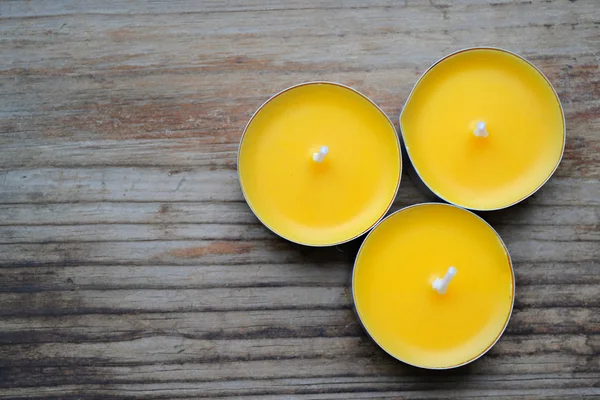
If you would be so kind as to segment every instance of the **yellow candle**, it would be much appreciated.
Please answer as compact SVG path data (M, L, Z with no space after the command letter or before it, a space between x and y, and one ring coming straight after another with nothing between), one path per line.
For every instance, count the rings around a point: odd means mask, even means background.
M394 127L383 111L362 94L340 84L316 82L293 87L276 95L261 107L251 119L241 140L238 161L240 183L247 202L256 215L267 227L288 240L306 245L321 246L337 244L356 238L370 229L385 215L396 195L400 181L401 167L399 140Z
M353 274L353 295L358 315L370 336L389 354L409 364L426 368L441 369L459 366L474 360L487 351L499 338L508 323L512 310L514 298L514 276L508 252L497 233L482 219L469 211L447 204L429 203L409 207L392 214L375 227L367 237L358 253Z
M499 49L477 48L462 51L444 58L428 70L420 79L413 90L400 117L400 126L409 157L422 180L437 196L451 203L475 210L490 210L503 208L518 202L532 194L547 181L559 164L565 144L565 128L563 112L558 98L551 84L540 71L527 61L509 52Z

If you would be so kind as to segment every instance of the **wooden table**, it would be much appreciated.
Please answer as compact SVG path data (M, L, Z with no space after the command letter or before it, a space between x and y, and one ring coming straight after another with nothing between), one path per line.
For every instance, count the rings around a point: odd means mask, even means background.
M149 399L213 397L271 399L479 398L483 397L554 398L600 397L600 4L596 1L365 1L116 1L0 1L0 267L0 398ZM272 94L297 82L328 79L354 86L375 100L395 122L414 82L430 64L451 51L474 45L497 45L527 56L547 74L561 96L567 119L568 140L561 167L543 189L521 205L485 216L499 231L513 255L517 282L516 305L506 333L488 355L466 367L444 372L428 372L406 366L388 356L364 335L352 310L349 280L357 244L317 250L294 245L273 235L257 221L242 198L236 175L236 153L242 130L254 110ZM404 179L394 209L425 200L408 179Z

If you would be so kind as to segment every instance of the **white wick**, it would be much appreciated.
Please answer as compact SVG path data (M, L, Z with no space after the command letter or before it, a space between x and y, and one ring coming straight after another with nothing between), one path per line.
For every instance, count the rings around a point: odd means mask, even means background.
M436 278L432 284L433 289L437 291L438 293L442 295L446 293L448 286L450 282L457 273L457 268L450 266L446 274L443 278Z
M328 153L328 147L326 146L322 146L319 151L320 152L314 153L313 152L313 157L312 157L314 161L319 163L323 161L325 157Z
M482 121L477 123L476 128L474 131L475 136L482 137L487 137L488 135L488 133L486 129L486 123Z

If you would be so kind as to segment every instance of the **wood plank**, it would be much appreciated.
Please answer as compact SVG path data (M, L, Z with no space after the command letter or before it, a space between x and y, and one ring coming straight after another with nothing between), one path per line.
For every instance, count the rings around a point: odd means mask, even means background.
M320 262L327 263L332 261L349 260L350 255L332 248L326 249L309 249L284 241L272 233L272 238L263 240L187 240L167 241L163 240L135 242L95 242L91 244L83 242L18 244L0 244L0 266L32 266L50 264L117 264L140 265L192 265L277 263L316 262L315 255L322 257ZM581 262L594 261L600 259L600 247L596 241L548 241L532 240L512 241L505 239L514 263L529 262L535 263L552 262ZM346 246L356 246L360 243L355 241Z
M33 204L0 204L0 225L20 226L37 225L111 224L150 224L154 223L163 224L186 223L218 223L224 219L233 224L254 224L258 222L245 202L220 203L216 202L174 202L170 201L165 203L157 202L120 202L116 203L104 202L77 203ZM580 221L585 221L594 210L590 208L591 212L582 215ZM577 213L578 208L573 207L570 215Z
M195 202L204 201L238 202L243 200L236 172L228 170L212 170L196 169L175 174L166 169L148 168L92 168L90 169L42 169L1 171L0 178L4 189L0 196L0 203L56 203L115 201L139 201L148 202L191 201ZM554 177L544 187L528 200L526 204L537 205L600 206L600 184L598 180ZM409 200L423 197L406 178L402 183L398 195L399 199Z
M139 313L128 315L125 322L120 314L18 316L4 316L0 336L0 343L6 344L45 343L75 343L125 341L154 336L172 336L193 339L218 340L231 339L337 337L357 337L365 335L353 310L346 309L334 310L290 310L202 312ZM600 334L600 313L598 308L562 308L518 309L514 311L505 335L550 334Z
M194 139L183 138L152 140L129 140L73 143L28 145L19 139L18 145L8 145L0 146L0 150L9 155L0 159L0 168L14 168L51 167L69 168L82 167L89 168L106 166L131 167L165 167L175 170L192 166L196 168L211 168L234 169L237 161L237 150L241 128L237 134L231 134L233 143L221 144L206 144L198 139L206 136L199 132ZM582 178L597 178L600 174L598 170L598 149L600 142L594 137L575 136L569 137L565 156L556 176L567 177L576 175ZM585 142L585 151L581 147L581 142Z
M311 5L304 10L289 8L280 13L272 13L265 7L262 11L245 13L240 9L238 13L208 14L203 4L192 6L197 10L185 12L172 8L167 12L156 13L134 12L130 6L125 14L102 7L100 15L93 12L83 14L89 27L87 31L81 31L76 19L78 15L72 12L55 15L41 15L34 18L42 27L27 31L31 24L18 25L30 16L15 14L13 18L5 19L3 25L12 35L9 42L11 52L20 62L15 66L20 67L27 58L27 49L35 48L44 53L53 49L62 50L87 38L90 46L81 53L69 53L69 65L77 65L82 58L97 54L99 44L109 43L108 54L124 54L113 50L129 50L129 54L137 53L139 60L161 60L160 55L167 53L177 55L168 65L196 65L206 61L183 51L186 38L195 37L201 45L187 42L187 48L214 59L222 58L250 43L255 53L315 63L335 59L334 55L326 53L328 49L299 47L296 52L282 52L281 48L258 46L253 40L258 33L274 42L277 35L286 34L289 24L298 25L295 35L285 35L286 45L295 45L306 37L317 37L320 43L344 44L343 52L355 50L359 54L368 54L369 58L357 59L354 63L378 62L383 67L392 63L392 55L375 51L381 48L389 48L392 41L402 34L413 33L412 42L395 44L400 55L407 47L412 49L411 57L404 57L405 62L421 61L424 54L440 52L454 42L466 42L466 34L477 32L479 41L492 41L494 34L508 40L507 47L522 49L526 48L541 54L571 54L585 50L594 51L593 42L588 39L569 48L563 46L588 37L593 33L595 18L595 2L582 0L574 7L554 7L550 9L532 4L506 7L502 10L502 18L495 18L495 31L489 31L486 20L472 19L477 16L490 18L490 4L458 6L446 11L453 14L446 24L423 24L423 19L444 23L443 13L428 4L394 7L388 4L373 5L369 7L362 5L358 19L356 6L321 8L319 14L332 20L345 19L355 22L356 26L332 24L323 25L311 17L316 10ZM239 37L245 34L248 40L230 44L221 53L216 49L225 39ZM522 32L531 33L532 37L527 42L509 33L517 27ZM152 51L143 52L144 44L153 39L163 44ZM382 38L379 46L363 46L370 36ZM34 58L36 64L57 65L59 60ZM524 13L531 13L531 20L526 24L519 24L519 17ZM43 28L53 28L51 32L60 35L58 41L51 35L43 35ZM415 46L415 38L431 43L433 47ZM21 40L15 35L24 29L28 32L28 41ZM441 41L440 35L451 27L453 33ZM400 26L394 23L394 18L400 16L405 23ZM570 36L560 36L561 29L569 28ZM160 34L151 30L162 22ZM67 25L62 27L55 20L67 21ZM117 32L123 26L127 27L127 31ZM547 44L549 48L540 48L541 43ZM214 45L207 45L208 40L214 41ZM236 22L235 29L228 22ZM574 23L578 29L570 29ZM86 69L93 70L93 64Z
M15 226L19 227L49 225L116 224L215 224L220 223L243 224L257 224L258 220L254 216L245 202L220 203L216 202L176 202L170 201L165 203L157 202L120 202L116 203L106 202L71 203L19 204L0 204L0 226ZM558 206L536 205L532 208L524 204L496 212L489 212L481 215L495 227L505 224L524 227L540 225L549 226L579 225L584 226L600 225L600 208L596 206ZM427 198L414 190L412 181L402 178L402 191L409 190L412 196L398 199L394 205L394 210L406 205L404 201L424 202Z
M101 58L107 53L122 56L135 54L137 64L148 67L166 64L163 55L176 55L168 66L193 66L205 63L206 59L197 59L190 50L212 59L222 59L249 44L253 45L254 54L271 57L278 55L285 61L294 61L312 64L336 59L335 55L328 54L326 48L308 48L299 45L297 52L282 53L281 48L262 46L256 49L255 37L259 34L272 41L285 34L285 46L297 46L305 37L313 37L323 44L342 44L344 51L368 54L369 58L358 58L349 65L377 65L381 68L400 62L416 62L431 63L435 58L428 60L424 55L442 54L455 42L466 42L467 35L477 31L479 42L489 42L499 35L508 42L506 46L520 51L526 49L533 53L567 55L596 50L590 37L594 31L594 0L580 3L576 7L551 10L547 14L543 8L532 5L524 7L508 7L502 10L503 18L496 18L497 27L491 33L485 20L476 20L477 15L489 18L489 5L483 4L479 7L458 8L451 20L453 35L446 35L446 40L432 40L432 36L439 36L450 27L439 24L423 25L423 18L443 22L442 13L428 4L405 7L389 7L387 12L380 7L367 7L360 11L361 19L356 19L356 9L338 7L320 10L322 17L336 20L345 18L356 23L353 29L335 24L324 25L310 17L315 8L278 13L278 18L272 20L268 12L247 14L242 20L238 13L226 13L216 16L205 14L176 12L153 14L90 15L86 15L87 31L82 31L75 14L37 18L40 27L26 32L25 40L15 36L32 24L19 25L19 18L8 19L3 25L13 35L8 43L17 61L15 67L28 66L22 61L31 60L38 64L50 66L60 65L57 58L44 59L33 58L26 52L33 47L42 53L69 50L69 66L82 66L82 59L97 55L101 56L85 68L86 72L95 70L94 66L109 67L118 65L114 60ZM515 19L532 10L538 11L529 23L519 26L520 31L532 35L527 42L509 33L515 29ZM410 48L411 55L400 60L393 60L393 54L375 51L382 48L392 48L393 41L412 33L412 41L395 43L398 55ZM139 51L151 40L160 40L161 45L152 52ZM246 38L222 48L224 52L215 52L228 38ZM579 29L569 29L570 36L560 36L561 28L570 27L574 23ZM294 35L289 35L286 28L301 21ZM380 38L379 45L364 46L369 38ZM415 39L430 43L432 47L415 46ZM399 27L393 19L402 15L403 24ZM151 29L161 22L161 35ZM197 43L186 43L185 38L196 37ZM106 44L108 52L101 54L99 47ZM67 21L67 25L61 28L56 20ZM580 39L578 46L563 47ZM87 37L89 46L86 50L82 43ZM51 28L51 34L43 35L45 28ZM549 48L540 48L540 42L547 44ZM224 66L223 70L232 69L236 66ZM235 29L226 22L236 22ZM80 53L72 52L77 49L85 50ZM61 39L54 40L53 33ZM132 27L132 20L139 24Z
M61 343L15 344L9 347L0 346L1 366L49 366L88 365L91 360L96 365L134 365L226 362L233 361L255 361L275 359L293 359L297 357L297 349L302 347L302 358L330 359L344 356L352 358L361 358L370 356L378 347L366 337L341 337L285 338L209 340L187 338L180 336L155 336L116 342L96 343ZM538 334L534 335L506 335L494 347L493 358L509 359L515 356L532 355L545 355L555 353L566 355L593 356L600 350L600 335L551 335Z
M0 315L8 316L29 315L55 315L97 313L123 314L145 312L235 311L246 310L317 309L350 309L352 305L350 289L346 286L339 287L333 286L326 287L300 286L278 287L245 287L198 289L149 289L97 290L53 291L26 293L0 293ZM554 307L600 307L597 284L541 284L533 286L517 286L515 309Z
M387 2L369 0L361 2L353 2L341 3L331 0L327 0L315 3L297 1L283 2L279 0L269 0L258 2L242 2L233 5L214 0L207 0L201 4L191 1L185 1L177 0L172 3L178 6L174 11L169 2L155 2L147 4L142 3L133 8L126 2L117 0L106 1L107 7L102 7L92 0L83 0L74 5L67 5L49 0L41 0L35 9L25 6L16 0L5 16L10 18L21 17L30 17L44 15L59 15L63 13L72 13L91 14L104 13L108 14L131 13L135 14L146 13L165 15L171 13L191 13L195 12L208 13L230 13L269 12L295 10L304 10L313 11L317 10L364 9L376 9L387 12L393 11L394 7ZM498 0L492 7L510 12L515 9L530 8L536 6L528 2L513 3L509 0ZM556 2L549 1L540 10L540 15L560 19L567 9L561 9ZM481 10L486 4L476 0L457 0L452 3L452 7ZM404 9L411 8L431 12L439 13L441 8L451 8L449 7L435 7L428 4L398 4L396 8ZM568 9L577 15L582 11L580 7ZM595 3L587 1L587 5ZM513 21L520 21L516 17Z
M186 103L176 106L163 106L158 110L147 110L147 106L143 106L143 112L153 115L142 127L139 120L130 121L126 116L133 111L111 103L103 113L95 116L83 111L76 112L86 117L68 116L61 119L54 115L45 118L36 114L36 123L43 124L42 138L38 127L24 128L21 116L13 121L5 120L5 128L0 127L0 131L6 130L12 134L3 138L0 148L7 155L0 160L0 168L62 167L62 168L115 166L126 167L157 167L161 166L173 168L235 168L237 147L244 126L251 114L269 95L265 94L264 98L249 102L244 112L212 104L191 106ZM575 107L566 107L570 130L564 160L556 175L561 177L576 176L583 178L598 178L600 174L598 163L600 140L592 133L600 124L600 116L593 119L582 119L581 115L598 115L598 104L591 108L587 102ZM219 107L222 128L214 132L208 132L202 127L206 124L205 120L212 117L202 113L214 113L214 107ZM74 132L66 132L53 127L66 124L79 128ZM154 123L157 113L162 116L164 129ZM399 110L398 106L388 114L395 121ZM95 132L89 132L90 122L98 126ZM590 84L586 75L581 77L582 85ZM57 143L55 135L67 135ZM17 125L26 130L14 131ZM243 115L232 121L232 115ZM586 65L585 74L590 73Z
M345 260L324 262L315 260L307 261L302 263L219 265L147 265L140 266L122 265L81 265L67 266L59 265L20 267L4 267L0 276L0 292L25 292L89 290L175 289L203 289L225 287L330 286L345 286L350 284L352 268ZM515 266L515 275L518 287L554 284L600 284L599 263L594 261L578 263L520 263Z
M196 240L266 240L273 239L273 233L256 221L253 225L244 225L227 223L205 224L176 224L166 223L153 225L125 224L104 224L80 225L7 227L0 228L0 244L21 243L52 243L101 242L115 242ZM579 235L591 240L595 240L595 233L583 228L565 228L563 233L573 235Z
M139 290L108 291L104 290L25 293L0 293L0 315L78 314L93 313L118 313L190 311L267 310L288 309L347 309L351 307L350 294L347 287L251 287L245 288ZM579 295L579 301L586 299L585 292ZM569 301L577 303L577 296ZM564 304L569 305L568 300Z
M219 131L217 135L212 135L204 131L183 126L176 130L168 129L151 134L168 136L160 139L87 140L77 142L69 138L68 142L58 143L56 139L48 140L43 138L31 139L37 134L36 130L26 131L21 139L11 135L12 139L4 139L5 144L0 144L0 150L8 155L0 160L0 168L59 167L63 168L115 166L122 167L168 167L173 169L190 167L234 169L236 165L238 144L245 121L230 122L226 132ZM557 176L567 177L576 175L582 178L596 178L600 176L600 169L598 168L600 140L591 132L595 129L577 122L578 113L590 113L586 106L582 106L575 112L567 113L568 121L574 121L574 129L577 135L568 137L565 155ZM149 136L149 133L140 132L138 128L130 127L132 135ZM56 121L48 121L48 126L56 125ZM114 123L109 120L110 124L125 125L123 122ZM120 111L108 111L117 115ZM600 127L600 116L596 124ZM190 114L188 120L195 120ZM395 121L395 115L389 115ZM262 102L257 99L256 104Z
M305 247L284 241L272 234L272 239L256 241L242 240L231 240L217 241L209 240L187 241L119 242L76 243L24 244L8 244L0 245L0 266L31 266L49 264L62 264L66 265L83 264L172 265L233 265L262 263L267 264L279 264L317 261L322 263L337 262L344 260L349 261L352 255L338 249L354 246L354 242L341 247L314 249ZM587 247L595 248L591 242L581 242L568 245L560 252L566 257ZM577 261L586 261L594 257L589 252L580 254ZM243 226L237 229L243 230Z
M201 170L188 171L170 175L168 170L124 168L105 168L103 169L82 169L72 170L56 169L3 171L0 177L4 190L0 195L0 202L25 203L96 201L148 201L154 199L158 201L242 201L243 197L237 179L237 172L222 170L217 171Z
M349 284L351 269L346 262L337 262L323 263L253 264L231 265L192 265L188 266L168 265L144 266L94 265L84 265L67 267L59 266L3 268L0 278L0 292L20 291L25 292L67 290L85 290L148 289L165 289L235 287L317 286L343 286ZM558 272L562 274L556 279L562 283L569 282L600 283L600 278L595 275L597 264L573 265ZM536 280L539 275L534 272L531 280Z
M519 387L519 381L513 377L517 375L525 382L541 374L570 376L572 380L579 376L594 378L597 374L597 363L590 359L582 356L559 354L552 357L526 355L512 358L513 364L501 359L483 358L476 362L477 369L468 368L460 374L455 371L433 374L407 366L382 353L378 353L375 357L359 358L310 359L259 361L235 361L216 364L196 363L165 364L158 368L152 365L130 366L99 366L15 367L5 367L7 382L15 381L22 382L22 386L54 386L58 384L76 384L80 382L87 384L97 384L177 382L206 382L225 383L229 381L244 380L261 381L266 387L271 380L275 381L285 379L311 380L315 378L333 381L340 379L344 382L359 382L375 378L387 378L398 383L421 381L432 384L455 382L466 372L472 372L464 383L468 390L468 382L486 381L494 387L493 381L501 382L505 379L512 381L513 387Z
M384 378L369 378L356 382L347 378L313 378L305 380L282 379L270 381L238 381L207 383L208 382L167 384L113 384L110 389L102 385L64 385L44 388L44 394L33 388L23 388L7 390L0 390L0 399L9 394L18 398L37 398L84 399L95 398L112 399L115 393L146 398L203 398L217 395L231 399L263 399L280 398L284 394L286 399L355 399L378 398L448 398L458 396L470 398L492 397L499 396L504 397L542 395L546 398L565 398L563 396L593 396L600 392L585 386L593 385L593 378L569 378L562 375L541 375L525 378L515 376L505 377L488 381L481 379L472 380L458 389L453 381L435 381L431 383L410 379L403 382L391 381ZM516 390L510 387L516 384L522 385L523 389ZM553 397L547 397L545 390L551 390ZM488 389L490 384L500 388L492 390ZM419 391L432 390L426 394ZM82 390L86 393L82 398Z
M362 330L352 310L290 310L206 312L138 313L128 316L126 321L118 314L69 315L57 316L4 317L3 322L3 330L0 336L0 343L95 342L124 341L153 336L178 336L196 339L244 339L274 337L286 338L307 337L363 336ZM543 310L551 315L560 315L564 321L574 321L572 328L562 327L571 330L562 333L582 333L588 330L593 333L598 320L584 310L568 309L558 310Z
M274 237L273 233L256 221L251 225L232 224L228 221L224 223L194 224L182 224L166 223L150 225L128 224L110 224L42 226L20 226L0 227L0 244L70 243L124 242L196 240L270 240ZM533 240L538 241L561 242L572 241L595 242L600 241L600 230L596 224L574 225L531 225L525 230L522 225L511 225L497 224L495 227L501 236L512 242Z

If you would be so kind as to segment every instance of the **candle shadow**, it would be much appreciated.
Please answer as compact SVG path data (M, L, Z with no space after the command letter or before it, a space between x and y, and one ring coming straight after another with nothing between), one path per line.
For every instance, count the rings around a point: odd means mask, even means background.
M403 163L403 168L408 176L413 185L426 197L426 202L445 202L430 190L424 182L420 177L410 159L404 142L401 134L399 131L399 135L401 146L401 151Z
M523 219L522 217L527 213L530 208L530 203L531 201L530 198L508 207L500 210L490 211L475 211L473 212L482 218L492 226L501 225L511 221L517 221Z
M400 381L405 381L409 376L415 386L421 389L432 390L444 390L463 389L470 385L482 372L490 366L484 366L490 362L489 358L494 354L486 354L470 363L459 367L441 370L434 370L421 368L410 365L398 360L387 353L368 337L368 335L365 331L365 346L370 346L369 353L375 369L378 375L391 377ZM367 341L372 344L367 344Z
M347 262L349 267L353 266L357 253L367 234L364 235L345 243L333 246L323 247L315 247L307 246L291 242L286 240L287 246L289 249L298 254L300 259L314 263L322 266L333 265L340 262Z

